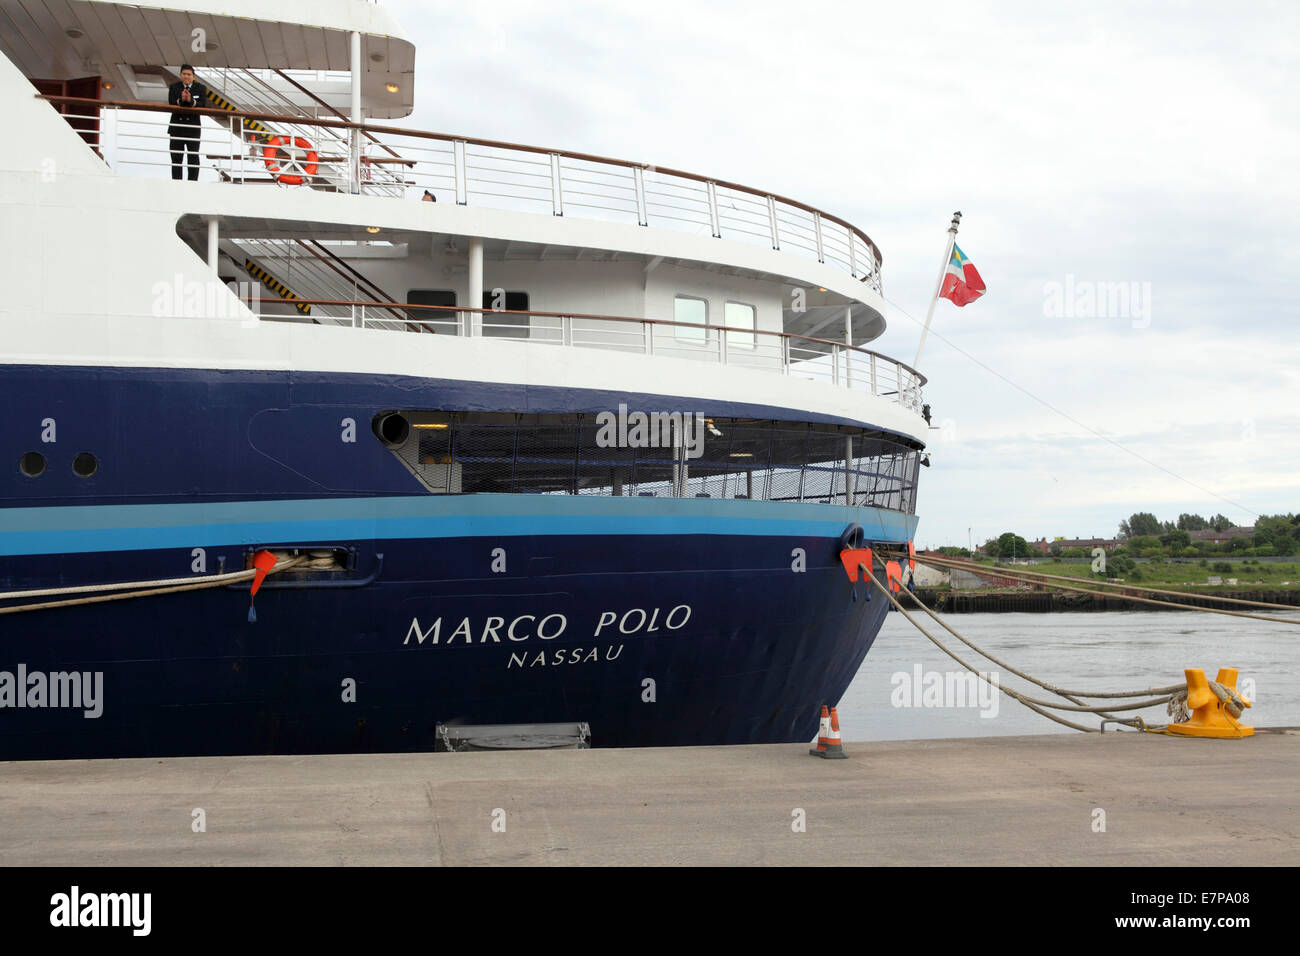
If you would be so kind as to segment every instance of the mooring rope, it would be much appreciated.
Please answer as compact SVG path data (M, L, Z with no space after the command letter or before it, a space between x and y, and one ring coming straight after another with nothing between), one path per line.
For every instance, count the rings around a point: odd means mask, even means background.
M1110 698L1127 698L1148 695L1168 695L1187 689L1185 684L1171 684L1167 687L1150 687L1135 691L1102 692L1098 691L1069 691L1048 683L1022 671L995 657L973 641L957 632L952 626L928 607L914 593L908 592L917 604L934 622L981 657L988 659L1004 670L1057 695L1081 705L1083 701L1074 700L1075 697L1091 697L1097 700L1110 700Z
M1223 603L1228 603L1261 608L1284 610L1295 610L1296 606L1193 592L1186 592L1164 588L1148 587L1133 584L1049 574L1045 572L1025 570L1020 573L1053 580L1071 581L1101 587L1118 589L1122 591L1136 590L1148 593L1204 599L1210 599ZM924 559L947 562L956 567L976 573L991 573L987 568L969 560L927 553Z
M136 581L107 584L74 586L5 592L0 593L0 600L41 597L71 594L107 592L122 590L182 585L199 580L213 582L231 582L245 579L255 574L255 569L227 572L209 577L197 578L193 576L151 581Z
M1100 729L1081 725L1051 713L1046 708L1075 712L1092 713L1147 731L1146 724L1140 717L1128 718L1110 718L1107 712L1143 709L1163 704L1168 705L1176 700L1183 689L1181 685L1169 688L1171 692L1166 696L1121 706L1091 706L1080 703L1069 705L1033 698L991 680L932 634L901 604L890 590L875 575L872 569L861 564L862 569L875 587L883 593L900 613L938 648L980 679L1037 713L1065 726L1085 732L1100 733ZM988 659L1005 666L960 635L941 621L945 628ZM1049 686L1008 666L1009 671L1034 683L1057 692ZM1088 694L1097 697L1112 695ZM1153 689L1157 692L1165 689Z
M238 581L251 579L258 573L256 568L242 571L225 573L197 579L167 579L154 582L128 582L116 584L5 593L0 595L0 599L66 593L111 592L130 587L143 589L119 593L97 593L92 596L58 601L50 601L0 608L1 615L84 605L212 588ZM273 574L295 567L306 559L299 556L277 564L266 573Z
M1148 593L1213 600L1222 603L1229 603L1251 607L1282 610L1297 610L1297 606L1281 604L1193 592L1186 592L1162 588L1147 587L1131 584L1078 578L1070 576L1054 575L1038 571L1028 571L1023 573L1052 580L1072 581L1101 587L1112 588L1122 591L1136 590ZM980 568L979 564L969 563L967 569L975 570Z
M1171 601L1156 600L1125 592L1121 599L1161 607L1198 611L1300 626L1300 618L1286 618L1218 608L1203 607ZM1040 580L1032 580L1036 577L1051 577L1031 572L1024 572L1002 567L991 569L976 565L972 566L962 562L954 562L948 559L927 554L918 560L940 567L970 571L981 574L1017 578L1031 584L1045 584ZM1060 590L1112 598L1121 596L1112 593L1060 584L1051 585ZM1117 586L1130 590L1146 592L1162 593L1157 590L1126 584ZM895 558L909 557L898 552L884 552ZM1196 595L1213 600L1218 598Z

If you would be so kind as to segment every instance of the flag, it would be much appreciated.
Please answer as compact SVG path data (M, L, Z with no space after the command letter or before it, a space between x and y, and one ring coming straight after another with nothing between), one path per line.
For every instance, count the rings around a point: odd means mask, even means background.
M940 295L952 301L958 306L965 306L979 297L987 290L976 268L954 242L953 251L941 286Z

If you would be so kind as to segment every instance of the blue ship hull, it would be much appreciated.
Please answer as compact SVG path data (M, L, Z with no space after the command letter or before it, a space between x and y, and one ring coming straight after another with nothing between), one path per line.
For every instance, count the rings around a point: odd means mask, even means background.
M257 622L248 622L248 584L0 616L0 759L432 750L435 725L588 721L596 747L783 742L812 738L821 705L837 703L878 633L888 603L849 582L837 558L844 529L860 523L868 540L905 542L915 529L914 516L873 508L769 501L545 495L428 495L393 457L311 437L315 424L334 433L342 416L363 422L394 403L392 381L314 381L296 392L292 374L6 368L14 406L0 435L5 449L40 450L51 460L47 477L7 476L0 508L0 591L184 576L201 554L205 574L241 569L250 548L321 546L347 552L347 570L270 578L256 598ZM101 714L39 705L4 698L3 674L102 673ZM400 404L458 408L486 397L440 392L437 383L407 384ZM571 393L526 396L533 408L608 407L609 395ZM63 460L87 449L103 463L94 478L76 478ZM42 446L33 439L45 417L57 418L57 441Z

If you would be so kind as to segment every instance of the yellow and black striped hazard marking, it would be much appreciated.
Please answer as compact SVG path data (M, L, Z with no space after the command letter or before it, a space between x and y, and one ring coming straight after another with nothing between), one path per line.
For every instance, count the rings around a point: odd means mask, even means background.
M287 288L283 283L273 277L265 270L258 266L251 259L246 259L244 265L247 272L277 294L280 298L291 301L301 298ZM295 307L301 313L305 315L311 315L311 305L304 303L297 303Z
M257 120L243 117L242 124L244 129L260 136L265 140L274 135L271 130ZM237 112L239 108L219 94L209 89L208 98L211 103L218 108L232 112Z

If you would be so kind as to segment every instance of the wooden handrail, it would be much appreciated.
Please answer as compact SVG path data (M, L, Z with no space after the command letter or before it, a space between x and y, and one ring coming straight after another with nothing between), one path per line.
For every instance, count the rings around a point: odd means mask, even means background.
M924 386L928 381L924 375L901 361L869 349L832 340L786 332L715 325L703 325L679 321L598 314L567 312L495 309L490 308L407 303L297 298L291 304L373 308L389 310L426 310L436 312L494 314L596 320L679 327L708 331L731 332L746 335L763 335L822 344L873 356L904 369L916 377L918 386Z
M883 255L870 237L846 220L794 199L735 183L671 168L584 153L532 146L524 144L408 129L399 127L355 123L347 120L332 120L273 113L205 108L189 108L181 110L174 106L140 102L59 96L37 93L36 97L53 103L78 104L153 112L184 112L223 118L235 117L336 129L356 129L367 132L450 142L455 142L548 155L553 154L572 159L627 168L636 168L731 189L779 202L819 216L824 219L839 224L863 241L874 257L876 270L883 266Z

